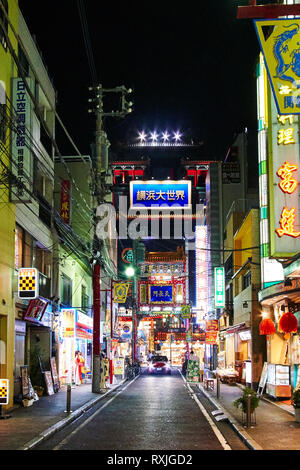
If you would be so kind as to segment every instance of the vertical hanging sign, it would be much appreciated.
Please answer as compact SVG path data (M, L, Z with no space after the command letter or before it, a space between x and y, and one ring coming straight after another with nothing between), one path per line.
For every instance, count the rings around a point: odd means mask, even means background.
M60 210L61 218L63 219L65 223L69 225L70 223L70 193L71 189L70 184L70 180L63 180L61 183L61 206Z
M28 136L31 131L31 99L26 88L24 81L20 78L12 78L12 103L13 107L12 112L15 123L15 129L12 133L11 145L12 147L12 163L11 170L16 179L11 186L11 202L31 202L30 192L32 191L33 173L33 165L32 158ZM27 79L28 86L31 88L31 80Z
M219 267L214 269L215 278L215 308L224 308L225 306L225 284L224 267Z

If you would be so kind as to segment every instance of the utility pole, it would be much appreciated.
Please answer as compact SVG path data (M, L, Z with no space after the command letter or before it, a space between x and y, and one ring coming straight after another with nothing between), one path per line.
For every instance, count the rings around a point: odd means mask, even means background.
M103 141L107 140L102 123L103 117L123 117L132 112L132 102L128 102L126 98L128 94L132 93L132 89L126 89L124 85L111 89L103 89L101 84L95 87L89 87L90 91L94 92L94 97L89 99L89 103L95 103L94 108L87 111L96 115L96 130L95 134L96 152L95 170L94 193L94 209L104 202L104 198L106 193L104 181L102 179L102 174L106 174L107 168L102 165L102 150ZM99 240L96 234L96 223L95 226L93 249L93 257L92 261L93 267L93 362L92 393L101 393L105 387L104 374L104 364L101 360L100 326L101 312L101 294L100 290L101 264L100 258L103 241ZM105 93L121 93L122 97L122 106L121 110L106 112L103 109L103 97ZM112 331L110 340L112 341ZM114 312L111 311L111 317Z

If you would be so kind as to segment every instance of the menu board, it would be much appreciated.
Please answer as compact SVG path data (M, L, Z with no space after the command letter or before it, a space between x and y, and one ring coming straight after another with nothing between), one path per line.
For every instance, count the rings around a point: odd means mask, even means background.
M20 367L21 377L21 382L22 396L25 397L29 396L30 390L29 379L28 370L28 366L26 365Z
M54 390L53 385L52 376L50 371L44 371L43 373L45 382L48 395L53 395L55 393Z
M59 380L57 370L55 357L52 357L50 360L52 376L55 393L56 392L59 390Z

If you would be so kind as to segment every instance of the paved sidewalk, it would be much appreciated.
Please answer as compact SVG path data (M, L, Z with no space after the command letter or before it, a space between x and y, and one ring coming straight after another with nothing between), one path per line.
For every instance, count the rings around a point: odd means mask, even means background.
M18 407L7 413L12 417L10 419L0 420L0 450L28 450L38 441L42 440L48 434L54 433L70 421L77 417L94 404L98 402L104 395L92 393L92 384L82 384L71 389L71 409L72 413L68 415L65 411L67 406L67 386L62 387L56 394L49 396L43 396L30 407ZM113 385L109 386L107 394L109 393L125 381L120 381Z
M246 437L250 437L254 448L266 450L300 450L300 423L296 423L292 407L289 405L283 406L273 402L269 399L262 398L256 412L256 426L247 429L243 427L242 420L242 411L235 408L232 403L236 399L242 395L242 390L239 386L233 385L228 385L220 383L220 396L217 400L216 393L216 378L213 391L203 390L203 384L199 384L199 388L216 403L220 405L234 420L238 425L241 431Z

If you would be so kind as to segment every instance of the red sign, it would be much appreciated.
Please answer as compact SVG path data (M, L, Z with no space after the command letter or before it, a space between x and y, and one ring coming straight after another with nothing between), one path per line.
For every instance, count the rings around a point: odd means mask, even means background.
M218 320L208 320L210 321L206 321L206 331L207 333L212 332L218 332L219 330L219 325Z
M218 343L218 332L206 332L205 338L205 342L206 344L217 345Z
M70 180L63 180L61 184L61 209L60 214L62 218L66 224L70 224Z
M47 301L41 298L37 298L30 301L24 316L24 320L28 320L36 323L40 323L47 307L48 303Z

